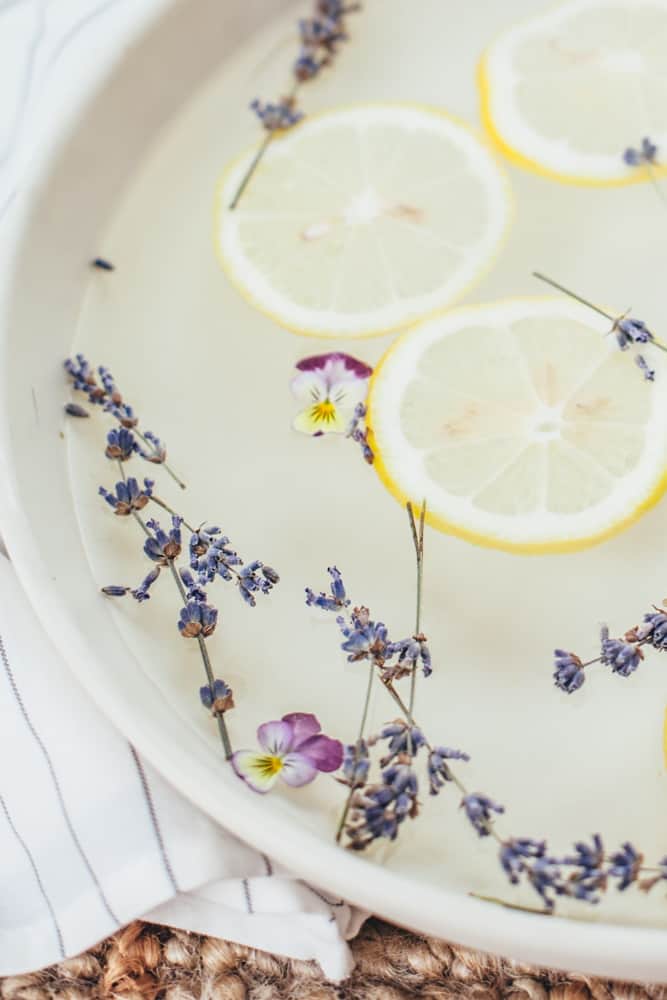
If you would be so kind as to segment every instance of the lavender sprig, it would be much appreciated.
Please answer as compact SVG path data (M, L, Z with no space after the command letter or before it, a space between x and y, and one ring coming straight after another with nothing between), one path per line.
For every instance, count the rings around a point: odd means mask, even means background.
M667 612L655 607L654 611L645 614L642 623L631 628L621 638L610 638L608 626L602 625L600 633L600 654L584 662L577 654L557 648L554 653L554 669L553 674L555 686L567 694L571 694L580 689L586 681L586 669L595 664L599 664L610 667L613 673L626 678L636 671L645 658L644 647L651 646L660 651L667 649Z
M341 647L350 662L367 661L370 674L358 740L346 748L343 761L343 777L338 779L350 789L335 839L340 840L343 832L348 835L347 847L360 852L380 838L395 839L407 818L416 818L419 813L419 781L416 768L420 757L425 760L430 793L435 796L447 785L453 785L461 793L460 808L478 837L496 841L499 863L512 885L525 881L539 896L545 914L552 913L559 896L596 904L611 884L621 892L634 884L646 892L667 879L667 856L655 867L645 867L643 856L629 841L606 855L600 835L593 835L591 842L577 841L571 854L560 856L550 850L546 841L526 837L502 836L497 827L497 818L505 813L504 807L486 794L469 790L452 768L452 761L468 762L470 756L459 750L431 744L398 690L394 660L398 645L389 638L387 626L374 620L365 606L347 610L350 603L339 569L331 567L332 586L330 594L307 590L307 604L335 614L344 638ZM611 639L603 628L600 655L594 662L605 662L615 671L627 677L641 658L641 644L652 642L659 648L667 648L667 614L656 610L622 640ZM372 678L377 677L401 711L401 718L387 723L377 735L366 739L364 735ZM565 690L575 690L583 684L584 670L587 665L576 654L557 651L557 674ZM368 783L371 769L370 748L383 746L378 780ZM505 906L515 906L502 900L481 897Z
M645 170L658 196L663 203L667 205L667 199L663 190L658 183L657 169L660 165L658 158L658 146L646 135L642 139L638 148L628 147L623 151L622 158L625 164L632 168Z
M612 315L595 304L539 272L533 272L533 276L555 288L609 320L612 325L609 332L615 335L618 346L621 351L625 351L632 346L643 345L654 347L667 353L667 347L660 342L644 322L625 313L617 316ZM639 353L635 355L635 361L646 381L655 381L655 372L648 364L643 354Z
M250 105L265 130L265 137L243 176L229 206L229 210L235 209L275 135L292 127L305 116L297 107L297 94L302 85L318 76L323 68L332 64L340 44L348 38L345 28L345 15L361 9L361 3L347 3L336 0L315 0L313 15L298 22L300 50L292 68L293 84L288 94L274 102L263 102L258 99L253 100Z
M164 445L151 431L142 431L133 408L125 402L108 368L100 365L96 371L80 352L73 358L65 359L64 368L71 380L73 390L84 394L92 406L99 406L119 423L119 427L110 431L107 436L107 457L127 462L135 453L153 464L160 464L181 488L185 490L185 484L175 473L166 461L167 455ZM87 416L87 411L78 404L67 403L64 411L69 415L78 417Z
M130 594L139 604L150 600L152 589L165 569L177 588L181 604L176 624L181 637L197 641L207 682L200 690L200 700L216 719L226 758L231 759L233 753L224 715L234 707L233 693L226 683L214 675L206 642L213 634L218 624L219 610L209 603L204 586L219 578L235 582L244 601L254 608L257 594L268 594L279 581L278 572L257 559L245 565L218 527L202 524L196 529L154 493L154 480L144 478L142 488L135 477L125 475L125 464L137 455L154 465L161 465L183 486L166 465L166 451L160 439L150 431L140 432L136 413L123 399L108 368L101 366L95 371L81 354L66 361L65 366L75 390L83 392L94 406L99 406L118 422L118 426L108 431L104 455L116 464L121 477L112 490L100 485L99 493L118 516L133 518L143 533L143 552L153 566L136 588L114 584L103 587L102 592L109 597L120 598ZM165 529L157 519L143 520L143 511L152 502L170 514L171 524ZM87 411L78 412L78 404L70 404L65 408L74 416L87 415ZM178 566L185 549L190 567ZM183 535L184 527L191 534L186 544Z

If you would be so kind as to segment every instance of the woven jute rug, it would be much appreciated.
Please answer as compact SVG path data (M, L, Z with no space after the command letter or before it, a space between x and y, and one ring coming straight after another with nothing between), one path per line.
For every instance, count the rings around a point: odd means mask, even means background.
M0 980L0 996L5 1000L167 1000L388 1000L471 998L475 1000L613 1000L667 999L667 986L631 985L536 969L441 942L416 936L372 919L352 944L357 964L352 977L340 986L326 982L315 964L282 959L234 944L136 922L88 953L39 973Z

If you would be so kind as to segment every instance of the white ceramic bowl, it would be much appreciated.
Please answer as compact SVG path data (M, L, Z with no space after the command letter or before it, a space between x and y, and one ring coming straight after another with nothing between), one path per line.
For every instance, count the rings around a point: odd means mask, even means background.
M387 868L336 848L321 829L302 822L296 807L276 807L250 793L221 763L219 751L203 718L195 723L177 708L175 691L159 685L144 660L134 656L118 620L123 613L99 598L99 565L90 550L87 518L71 476L81 471L81 453L64 447L59 416L65 394L60 363L70 350L82 303L92 281L85 262L98 252L100 239L121 192L156 134L243 40L284 4L279 1L154 0L140 3L105 46L105 52L84 66L75 92L65 94L45 151L22 196L8 270L0 276L1 378L2 531L20 577L42 622L74 672L112 720L182 793L234 832L313 882L399 924L465 944L531 962L609 976L655 980L667 979L667 931L656 928L539 917L482 903L455 886L413 874L415 858ZM238 95L239 115L250 93ZM140 338L132 348L139 357L143 350ZM335 637L328 633L325 641L335 650ZM252 626L261 630L260 611ZM551 639L544 640L547 660ZM409 566L408 548L402 566Z

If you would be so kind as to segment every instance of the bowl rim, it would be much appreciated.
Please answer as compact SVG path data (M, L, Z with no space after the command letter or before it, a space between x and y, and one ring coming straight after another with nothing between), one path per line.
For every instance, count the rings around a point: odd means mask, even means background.
M0 467L3 477L0 529L18 576L36 614L73 674L109 719L183 796L228 830L308 881L361 907L409 929L538 965L600 976L658 982L667 980L667 929L631 927L620 924L596 923L555 916L545 919L475 899L458 890L429 886L327 843L318 834L295 827L288 817L274 814L269 828L260 798L248 794L244 784L232 785L225 800L207 793L211 783L220 780L219 761L209 754L175 746L158 724L147 723L141 707L109 679L103 654L87 634L48 571L29 519L21 505L22 484L10 431L12 417L6 392L0 394ZM82 72L78 96L71 95L44 144L39 162L31 169L5 239L6 272L0 276L0 369L7 373L10 366L12 300L21 292L21 266L30 256L34 228L31 208L38 194L49 189L54 161L78 132L84 110L92 105L120 68L122 52L145 41L157 24L180 0L147 0L135 8L133 18L109 38L105 58Z

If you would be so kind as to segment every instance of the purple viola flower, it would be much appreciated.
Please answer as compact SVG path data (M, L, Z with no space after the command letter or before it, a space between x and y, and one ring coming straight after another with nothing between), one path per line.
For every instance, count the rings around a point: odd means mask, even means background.
M213 633L217 625L218 613L217 609L203 602L193 600L181 609L177 627L184 638L207 638Z
M609 632L607 627L603 626L601 630L601 663L611 666L613 672L626 678L635 671L644 657L643 651L638 644L618 639L609 638Z
M258 728L257 736L261 751L240 750L233 753L232 764L236 774L255 791L264 794L272 788L279 777L289 785L297 788L314 780L318 772L334 772L340 767L343 759L343 748L342 743L321 733L320 723L314 715L307 713L291 713L278 720L265 723Z
M571 694L580 688L585 683L585 673L581 659L575 654L557 648L554 652L554 681L556 686L567 694Z
M648 137L644 137L641 141L640 147L636 148L630 147L626 148L623 154L623 160L629 166L635 167L645 165L656 165L658 148L656 144Z
M144 487L140 488L137 479L129 476L126 481L116 483L114 494L100 486L99 493L119 516L127 516L136 511L142 510L148 503L152 494L154 482L148 479L144 479Z
M107 435L107 445L105 451L107 458L119 461L126 461L131 458L133 454L139 451L139 447L136 439L129 429L123 427L110 430Z
M172 529L168 533L163 530L158 522L154 519L147 522L146 527L151 531L151 535L147 538L144 544L144 552L151 560L165 566L180 554L182 541L180 527L182 523L182 517L172 516Z
M479 793L465 795L461 802L461 806L470 822L480 837L489 836L492 822L492 812L499 814L505 813L504 807L496 803L487 796Z
M298 431L315 436L331 433L342 434L347 433L357 405L365 401L368 391L368 382L373 368L359 360L340 351L304 358L296 364L298 373L291 381L291 388L294 395L304 406L292 424Z
M316 606L323 610L332 611L339 610L350 605L350 601L346 596L345 588L340 571L334 566L328 568L328 572L331 577L330 594L326 594L322 592L318 595L310 588L306 588L306 604L309 606Z

